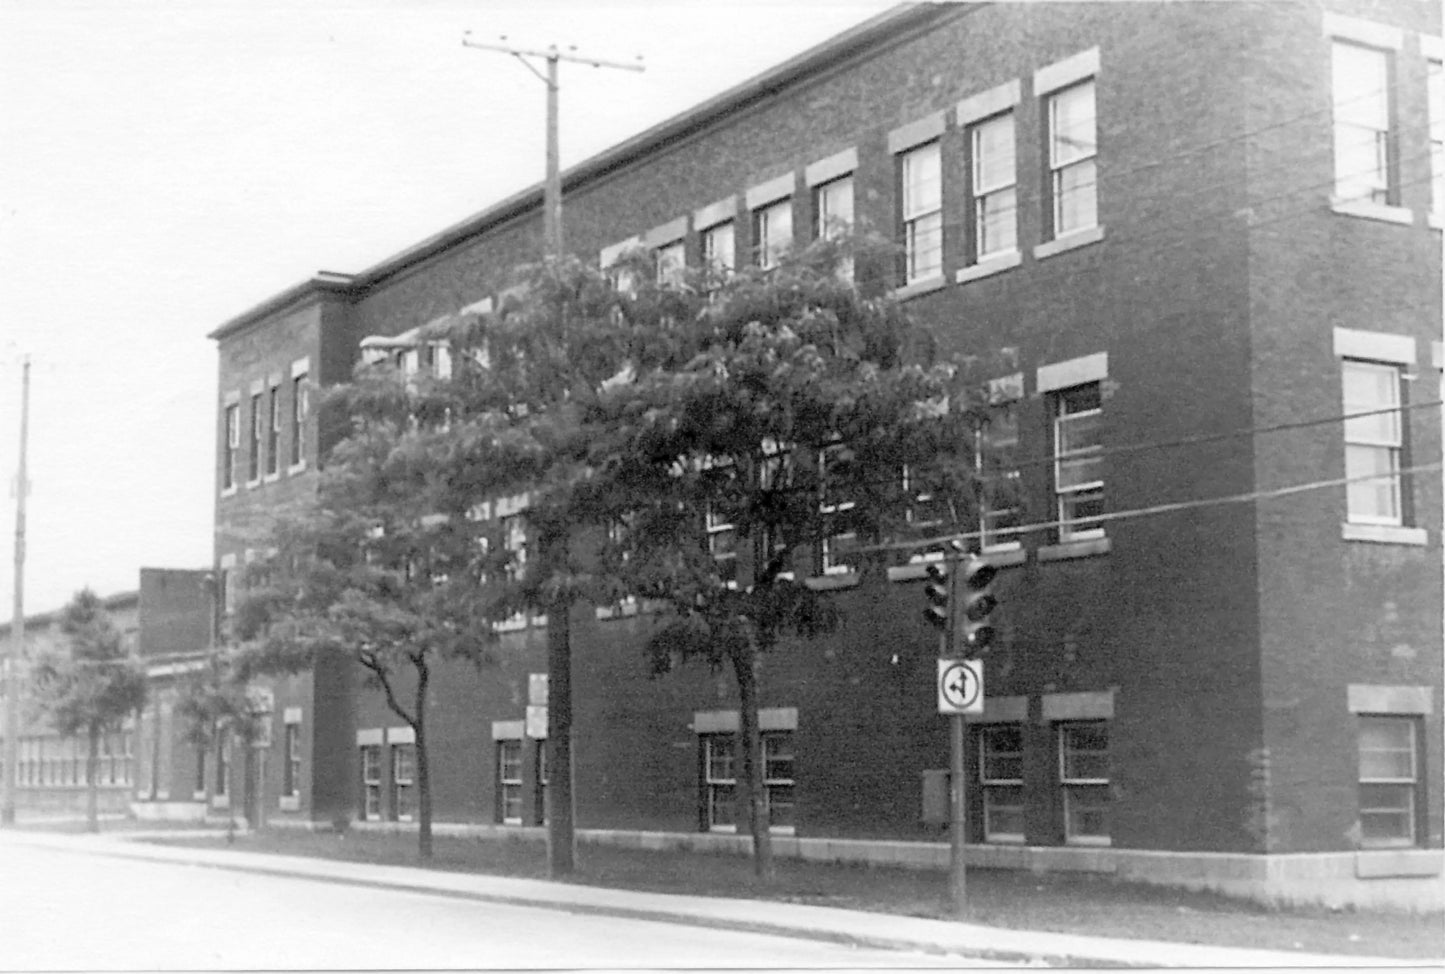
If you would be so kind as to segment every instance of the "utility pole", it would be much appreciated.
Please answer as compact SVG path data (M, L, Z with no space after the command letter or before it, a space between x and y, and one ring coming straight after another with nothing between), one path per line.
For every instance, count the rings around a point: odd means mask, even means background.
M463 46L509 54L515 57L545 84L547 89L546 146L546 176L544 186L544 243L547 257L560 258L564 252L560 169L559 164L558 108L559 98L559 62L565 61L624 70L641 72L645 67L640 63L617 62L577 54L574 46L564 54L554 44L544 50L526 49L507 44L505 35L496 43L473 41L468 31L463 40ZM542 59L546 65L545 74L538 70L527 58Z
M19 670L24 653L25 625L23 591L25 548L25 512L28 489L27 462L28 417L30 362L27 355L22 361L22 392L19 458L15 489L17 502L14 560L14 596L11 626L11 646L5 669L5 716L3 762L3 789L0 793L0 824L12 826L16 818L16 802L20 697Z

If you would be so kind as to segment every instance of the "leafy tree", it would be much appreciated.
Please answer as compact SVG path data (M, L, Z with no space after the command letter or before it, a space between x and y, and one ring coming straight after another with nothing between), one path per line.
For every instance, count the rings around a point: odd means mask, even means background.
M122 633L115 627L98 596L88 588L79 591L61 611L60 628L68 643L66 653L50 652L38 659L34 671L35 700L58 732L66 736L83 734L86 739L87 825L90 831L98 831L97 761L101 736L120 728L124 719L143 707L148 692L144 665L126 648Z
M180 684L176 709L183 722L187 742L208 753L230 734L245 747L246 788L248 795L255 796L261 786L255 779L256 766L251 744L259 730L258 721L262 716L258 711L256 694L239 672L236 648L213 650L201 668L187 675ZM206 806L210 807L215 777L207 774L204 785Z
M739 694L744 790L758 876L769 879L773 870L758 716L764 658L787 635L811 636L837 623L832 603L804 580L858 565L866 543L935 521L932 531L954 530L976 508L975 433L989 418L987 396L965 363L935 362L932 338L873 280L856 285L836 272L844 259L863 273L880 264L879 248L865 240L815 246L769 270L749 269L724 282L699 277L680 284L643 285L629 307L674 305L667 315L635 316L634 340L646 340L632 381L613 385L601 399L592 467L600 472L588 485L595 507L612 511L620 526L604 550L603 574L623 579L622 591L666 604L668 611L647 644L657 673L693 657L733 673ZM829 564L806 563L801 555L822 551Z

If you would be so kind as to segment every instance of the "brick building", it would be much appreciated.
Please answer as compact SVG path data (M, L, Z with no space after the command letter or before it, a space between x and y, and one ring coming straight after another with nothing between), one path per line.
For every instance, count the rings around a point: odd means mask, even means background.
M953 350L1017 348L1022 369L999 384L1013 394L1021 509L994 513L988 530L1039 524L1046 529L987 536L987 556L1001 567L1003 649L991 658L986 713L970 725L970 854L977 863L1091 869L1281 897L1438 903L1441 886L1441 425L1442 21L1430 3L980 4L896 8L563 174L568 249L606 262L631 245L686 264L756 262L841 220L896 236L905 250L895 294ZM775 824L782 853L944 863L948 852L924 787L947 762L946 722L935 712L933 642L919 615L921 567L904 552L847 566L809 559L846 619L837 635L784 646L767 664L763 717ZM428 364L408 336L446 316L487 313L541 246L540 189L517 194L356 276L322 273L219 327L217 569L234 579L278 512L311 494L326 442L307 406L308 388L345 380L366 351ZM735 845L731 748L737 705L727 680L696 671L649 682L639 644L649 615L589 608L574 619L578 825L599 839ZM266 800L272 821L407 821L414 806L410 733L341 666L279 684ZM437 821L477 828L530 828L541 820L545 776L529 706L542 702L545 632L526 619L504 632L496 666L437 679L430 728Z

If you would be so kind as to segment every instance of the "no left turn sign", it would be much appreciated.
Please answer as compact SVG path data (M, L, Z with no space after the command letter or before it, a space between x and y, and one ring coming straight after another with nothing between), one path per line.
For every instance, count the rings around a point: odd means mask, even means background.
M938 663L938 709L940 714L975 714L983 712L983 664L981 660L962 660L940 659Z

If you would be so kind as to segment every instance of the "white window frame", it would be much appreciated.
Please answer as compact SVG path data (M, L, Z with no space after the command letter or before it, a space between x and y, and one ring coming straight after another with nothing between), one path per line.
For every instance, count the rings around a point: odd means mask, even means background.
M521 739L503 739L497 741L497 758L498 792L502 823L508 825L521 825L523 821L523 743Z
M796 792L795 769L796 761L795 736L793 730L773 730L761 732L761 758L763 766L765 809L769 832L776 834L790 835L796 832ZM780 803L774 792L780 793L787 788L788 796L787 806L790 810L785 823L778 824L773 823L773 808ZM772 767L776 750L780 742L787 745L788 775L774 774Z
M999 552L1017 550L1023 545L1018 535L997 536L1000 529L1016 526L1022 512L1021 481L1021 470L1016 462L1011 466L1000 468L999 479L1010 483L1013 500L1012 506L995 508L993 504L986 504L981 518L980 531L981 549L986 552ZM981 431L981 445L984 452L1003 448L1017 451L1019 444L1019 418L1018 409L1023 395L1023 377L1020 373L1003 379L990 380L990 395L994 409L1006 411L1012 438L1000 439L994 436L991 423Z
M1345 415L1382 409L1394 409L1392 413L1361 417L1344 421L1345 455L1345 475L1351 479L1373 471L1361 471L1351 461L1352 452L1367 450L1377 457L1383 455L1389 471L1369 480L1346 484L1347 521L1353 523L1393 526L1404 526L1404 500L1402 468L1404 445L1404 416L1401 410L1401 368L1397 364L1345 358L1341 360L1343 407ZM1348 374L1351 370L1386 380L1381 386L1393 392L1392 401L1384 402L1351 401ZM1370 491L1389 490L1389 512L1377 513L1373 510L1356 510L1357 501ZM1372 427L1393 426L1384 436L1372 436L1369 431Z
M241 409L239 401L225 403L224 416L226 442L223 463L222 486L223 492L234 490L238 483L238 465L240 446L240 415Z
M719 574L723 579L726 588L735 590L739 587L737 550L738 536L736 525L728 521L724 521L710 502L705 513L705 526L709 553L715 562L721 566L724 562L731 562L730 575L719 567ZM731 551L718 552L722 537L731 535Z
M362 800L361 816L363 820L372 821L381 819L384 812L382 794L382 743L364 744L359 747L359 753L361 766Z
M1016 129L1014 112L1009 110L978 121L968 125L968 139L970 158L970 192L973 208L972 259L975 264L1004 258L1018 252L1017 215L1017 174ZM1006 135L1001 138L1009 147L1008 164L990 178L985 167L984 145L986 136L1000 129L1006 126ZM1002 235L1007 244L990 244L986 230L989 225L987 218L990 210L1000 217L1007 230Z
M756 263L758 267L765 270L776 267L793 243L793 202L790 196L752 210Z
M686 247L683 238L664 244L656 248L656 283L665 286L681 285L686 269Z
M266 457L265 466L266 476L274 478L280 471L280 449L283 427L281 401L281 386L279 381L268 386L268 413L269 421L266 440Z
M848 172L812 187L814 214L813 237L819 240L836 240L851 233L855 220L854 176L852 172ZM840 261L837 270L838 278L850 281L854 278L854 261L850 255Z
M1392 68L1390 51L1349 39L1335 37L1330 47L1332 104L1333 108L1334 202L1338 204L1362 203L1377 206L1391 206L1391 182L1392 148L1391 114L1393 110L1390 81ZM1345 73L1350 66L1345 59L1365 57L1374 58L1364 90ZM1370 170L1357 170L1356 160L1366 154L1373 155L1374 161ZM1379 98L1371 118L1364 117L1362 102L1375 99Z
M732 274L736 268L736 228L733 220L725 220L700 232L704 264L718 275L725 276Z
M1358 774L1360 831L1361 846L1367 848L1391 848L1412 847L1418 844L1419 838L1417 816L1420 758L1418 721L1414 716L1394 714L1360 714L1358 735L1359 763ZM1378 726L1404 727L1408 734L1408 746L1404 752L1407 756L1409 776L1387 775L1366 776L1365 728L1369 723ZM1365 835L1364 820L1367 815L1398 814L1403 810L1405 818L1404 834L1379 838L1370 838ZM1388 788L1401 790L1406 798L1403 808L1396 806L1383 807L1370 805L1366 797L1366 791L1371 788ZM1390 748L1390 753L1400 753L1400 748Z
M1109 777L1083 777L1070 774L1069 759L1072 754L1097 755L1102 754L1107 762L1110 753L1107 744L1103 751L1072 748L1068 744L1071 730L1086 727L1103 727L1107 735L1111 733L1110 721L1102 720L1077 720L1057 723L1058 774L1063 800L1065 843L1077 845L1110 845L1110 814ZM1075 828L1074 815L1075 804L1083 802L1085 794L1092 795L1103 791L1106 834L1077 832Z
M286 752L284 758L286 762L283 773L282 797L291 798L299 798L301 791L302 757L301 738L301 724L296 721L287 721L284 725L284 740Z
M1053 434L1054 482L1059 542L1064 543L1104 538L1106 532L1103 524L1077 529L1073 525L1090 522L1091 518L1076 516L1075 505L1094 500L1103 501L1105 483L1100 464L1100 474L1096 479L1064 486L1063 466L1070 461L1086 460L1092 455L1103 451L1101 442L1082 449L1064 451L1068 423L1101 418L1103 412L1101 383L1087 382L1079 385L1055 390L1053 394ZM1070 393L1091 386L1096 386L1100 401L1099 406L1074 412L1069 411L1067 398Z
M994 813L1010 812L1017 815L1019 823L1023 826L1026 807L1023 798L1024 727L1016 722L979 725L978 742L978 771L983 799L983 816L982 831L985 842L1002 843L1022 843L1026 841L1025 831L1007 831L994 827ZM991 774L991 757L1016 757L1019 767L1018 777L1002 777ZM1016 751L1006 751L991 747L991 738L1006 731L1018 736L1018 747Z
M1431 202L1432 224L1439 229L1445 219L1445 62L1439 57L1427 58L1427 103L1431 168Z
M294 470L304 467L306 458L304 438L305 434L305 423L309 410L309 397L308 372L302 371L291 378L292 403L291 416L291 439L290 468Z
M1050 240L1057 240L1098 227L1098 146L1097 95L1095 79L1090 76L1046 94L1047 142L1051 207ZM1069 152L1063 151L1059 130L1059 109L1066 99L1077 97L1086 92L1093 114L1092 141L1083 146L1072 146ZM1086 199L1092 214L1092 219L1082 219L1076 224L1065 225L1065 218L1069 211L1066 201ZM1084 178L1072 186L1065 185L1076 173Z
M845 562L849 545L856 549L858 538L855 531L824 535L820 548L820 568L823 575L839 575L859 572L859 567ZM856 501L840 499L830 502L828 491L828 454L848 448L844 443L826 445L818 454L819 480L822 495L819 505L819 512L826 518L856 509Z
M898 154L900 197L899 207L904 263L903 286L939 278L943 272L944 230L942 212L942 186L941 141L936 138Z
M409 822L414 820L416 805L416 745L410 741L389 744L391 771L392 818L397 821Z
M703 797L705 821L708 831L732 833L737 832L737 769L739 761L737 750L737 735L730 733L708 733L699 735L703 753L704 775L704 792ZM727 821L721 821L719 810L725 808ZM715 752L715 748L727 750L725 754Z
M259 388L254 388L250 396L250 405L251 409L249 451L247 473L247 486L257 484L261 481L263 468L262 447L264 441L263 432L264 417L262 413L263 401L263 391Z

